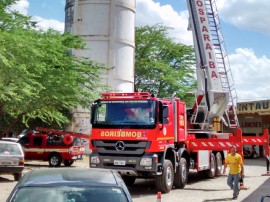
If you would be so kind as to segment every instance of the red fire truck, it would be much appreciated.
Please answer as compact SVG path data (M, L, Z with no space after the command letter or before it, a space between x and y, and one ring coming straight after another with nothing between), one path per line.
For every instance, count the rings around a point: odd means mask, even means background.
M34 131L27 132L24 136L20 138L18 142L22 145L25 155L25 160L35 160L48 161L51 167L58 167L62 163L66 166L71 166L75 160L82 160L85 152L85 148L81 141L81 138L89 138L89 136L82 134L50 129L42 128L38 128Z
M204 173L209 177L214 177L221 174L223 161L231 145L237 146L238 152L242 154L243 141L247 144L253 141L247 137L243 140L241 131L238 127L238 122L236 112L236 96L229 68L225 61L225 56L219 31L218 20L216 15L215 4L214 0L187 0L190 17L190 25L193 35L196 58L196 68L198 88L195 92L195 102L192 108L187 109L185 102L174 96L167 98L158 98L146 92L124 93L104 93L101 98L93 103L91 116L92 130L90 145L92 152L90 156L90 167L109 168L117 170L128 185L134 184L136 178L155 178L157 190L167 193L174 187L182 188L187 184L189 170L193 169ZM266 130L262 137L253 137L258 145L264 145L266 154L269 154L268 139L268 134Z

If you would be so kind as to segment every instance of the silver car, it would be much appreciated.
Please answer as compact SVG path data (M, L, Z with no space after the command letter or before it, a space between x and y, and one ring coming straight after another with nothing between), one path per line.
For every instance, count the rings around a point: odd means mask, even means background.
M24 175L11 192L6 202L71 202L132 202L131 196L121 177L116 171L107 169L81 168L48 168L46 169L34 169L24 174Z
M17 181L21 178L23 169L24 169L24 153L22 148L20 144L18 143L7 141L0 141L0 175L3 174L10 174L14 175L14 179Z

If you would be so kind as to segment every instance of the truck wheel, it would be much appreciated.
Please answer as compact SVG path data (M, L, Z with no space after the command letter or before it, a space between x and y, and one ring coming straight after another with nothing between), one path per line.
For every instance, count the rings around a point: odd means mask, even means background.
M56 153L54 153L50 155L49 159L49 163L50 167L59 167L61 165L62 159L60 155Z
M136 177L134 176L122 176L123 181L124 181L127 186L131 186L135 183Z
M215 155L212 153L211 152L210 159L210 169L206 170L206 175L208 178L212 178L215 177L216 171L216 162Z
M173 166L170 160L165 159L163 165L163 173L161 175L157 176L156 181L155 180L157 190L161 191L163 193L169 193L172 188L174 179L174 171Z
M176 172L174 180L174 186L177 188L184 188L187 182L188 178L188 169L187 162L185 158L181 158L178 166L176 170Z
M67 166L71 166L74 162L74 160L64 160L64 165Z
M222 156L220 152L217 152L215 157L216 159L216 174L214 175L218 176L222 174Z
M19 181L22 176L22 173L14 173L14 179L15 181Z

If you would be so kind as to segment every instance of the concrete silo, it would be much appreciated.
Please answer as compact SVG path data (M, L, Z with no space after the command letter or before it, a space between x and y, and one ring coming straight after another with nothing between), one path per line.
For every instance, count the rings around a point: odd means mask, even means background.
M134 62L135 40L135 12L136 0L66 0L65 15L65 31L81 36L85 39L87 46L87 50L79 51L72 51L74 55L87 57L94 61L104 64L111 69L102 74L103 83L108 85L113 91L122 92L133 92L134 88ZM74 120L77 124L73 123L71 130L76 131L84 131L90 129L89 121L85 121L89 118L89 113L82 109L76 109L73 114Z
M74 34L82 36L85 40L89 49L84 51L74 52L75 55L84 56L88 57L93 60L106 65L113 70L104 73L103 77L105 83L115 90L123 92L129 92L133 91L134 81L134 69L135 23L135 0L67 0L65 9L66 13L66 22L65 30Z

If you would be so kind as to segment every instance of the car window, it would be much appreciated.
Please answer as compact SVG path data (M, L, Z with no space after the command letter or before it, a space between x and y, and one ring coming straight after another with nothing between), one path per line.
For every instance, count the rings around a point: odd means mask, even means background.
M53 135L55 136L49 136L46 143L49 146L66 146L68 145L64 144L63 139L63 137L58 135ZM81 146L82 144L82 142L80 138L74 137L73 140L72 146Z
M42 144L42 139L44 138L40 137L34 137L33 141L33 145L36 146L41 146Z
M37 197L39 200L39 202L49 202L53 201L62 202L129 202L124 192L120 188L104 187L72 187L66 186L64 187L24 187L19 189L15 194L11 201L12 202L36 202Z
M82 144L82 142L80 138L75 137L73 141L73 146L81 146Z
M21 150L20 150L18 145L16 144L10 144L0 143L0 155L22 155Z
M30 143L30 138L28 137L23 137L19 139L18 143L19 143L23 146L28 146Z
M49 136L46 143L48 146L65 146L64 142L63 144L63 140L62 136L56 135L52 135L54 136Z

